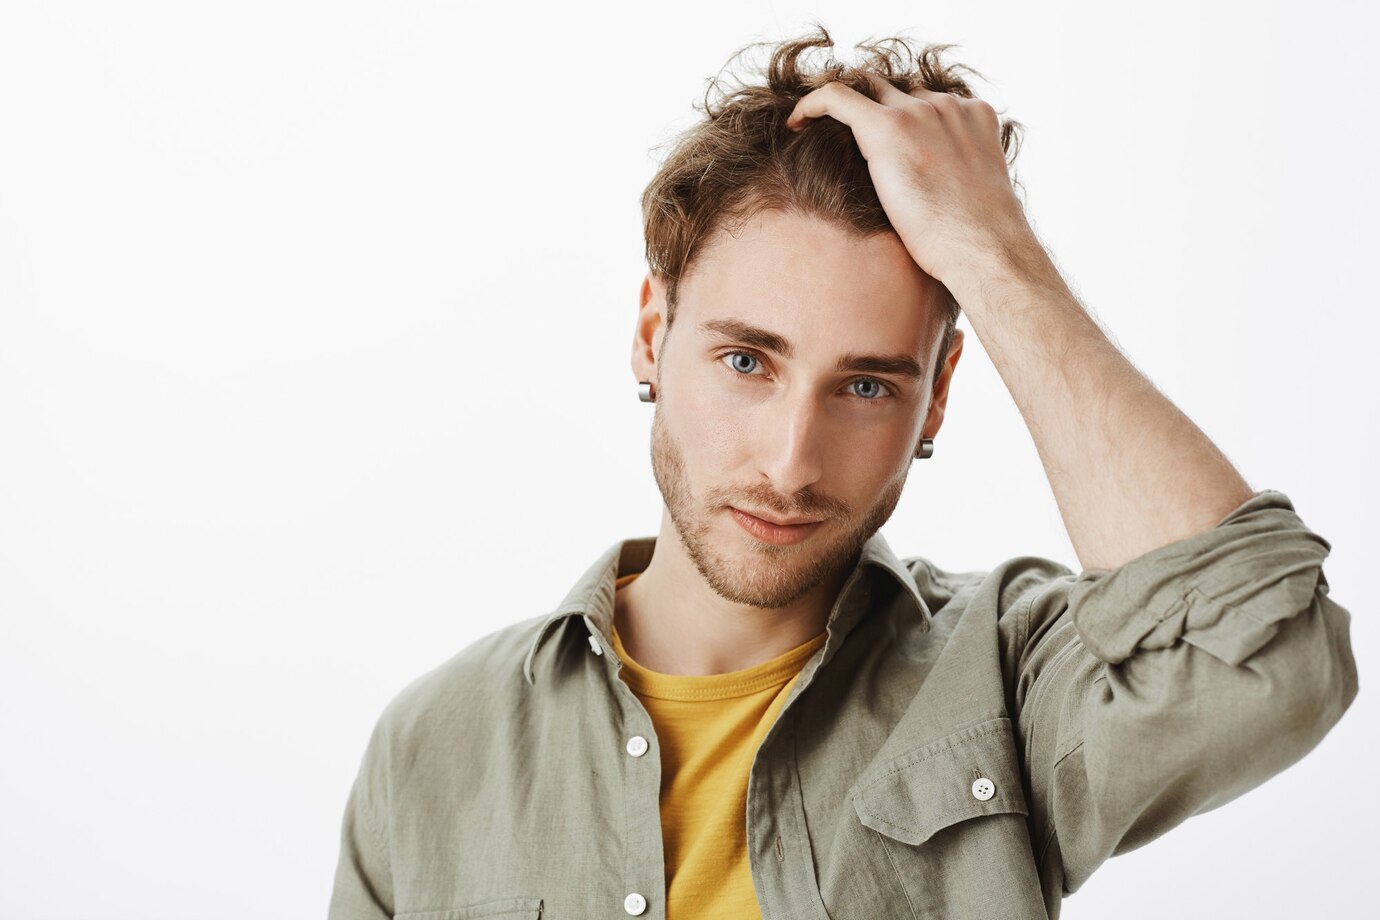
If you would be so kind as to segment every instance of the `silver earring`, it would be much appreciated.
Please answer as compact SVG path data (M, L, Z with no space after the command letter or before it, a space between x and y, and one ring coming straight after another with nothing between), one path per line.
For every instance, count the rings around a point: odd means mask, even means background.
M930 458L933 454L934 448L934 438L921 438L920 445L915 454L915 458L924 459Z
M655 402L655 384L649 381L639 381L638 388L639 399L644 402Z

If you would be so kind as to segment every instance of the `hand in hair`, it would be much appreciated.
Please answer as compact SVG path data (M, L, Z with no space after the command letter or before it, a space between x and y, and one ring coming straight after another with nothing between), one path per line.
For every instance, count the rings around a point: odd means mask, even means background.
M827 115L849 126L864 157L879 199L897 233L920 268L955 292L968 288L973 279L964 275L1021 262L1017 255L1026 246L1042 248L1013 189L1001 140L997 113L987 101L919 88L907 93L876 74L866 74L876 91L876 101L838 81L831 81L801 97L786 121L788 129L799 130L808 119Z

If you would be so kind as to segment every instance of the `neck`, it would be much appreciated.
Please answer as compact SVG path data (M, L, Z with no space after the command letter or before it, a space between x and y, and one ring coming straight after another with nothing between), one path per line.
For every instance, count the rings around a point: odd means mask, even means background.
M676 675L712 675L748 668L776 657L822 633L849 569L823 581L783 608L763 608L740 604L722 598L707 584L691 560L667 511L663 511L662 523L651 561L639 576L617 591L615 601L615 626L625 649L635 662L655 672Z

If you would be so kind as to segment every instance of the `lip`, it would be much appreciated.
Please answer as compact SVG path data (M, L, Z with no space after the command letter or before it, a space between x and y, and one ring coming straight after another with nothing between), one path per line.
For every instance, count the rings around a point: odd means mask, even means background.
M730 506L730 512L739 525L751 535L763 541L777 545L791 545L803 541L822 525L824 521L795 524L776 524Z

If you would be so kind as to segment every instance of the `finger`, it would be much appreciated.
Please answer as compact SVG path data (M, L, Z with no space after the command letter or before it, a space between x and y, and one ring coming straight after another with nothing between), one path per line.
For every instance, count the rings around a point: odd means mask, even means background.
M880 75L870 71L865 71L864 75L876 90L878 103L890 106L900 106L913 103L916 97L902 90Z
M921 86L909 91L908 95L914 98L933 103L938 100L949 99L957 99L956 94L934 91Z
M910 98L931 104L936 110L942 113L957 110L967 100L953 93L935 91L922 87L917 87L907 94Z
M799 100L786 120L786 126L792 130L798 130L809 119L827 115L855 129L875 115L883 106L839 81L831 81L808 93Z

